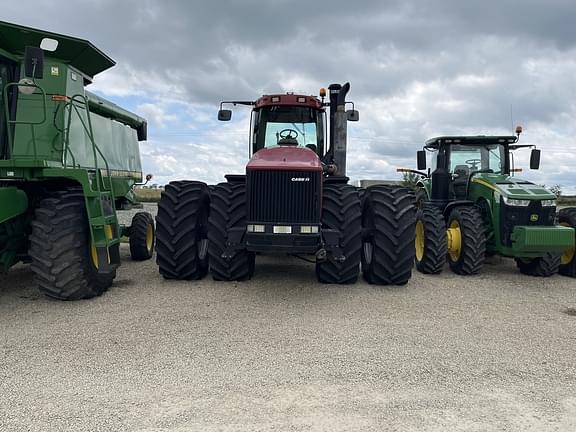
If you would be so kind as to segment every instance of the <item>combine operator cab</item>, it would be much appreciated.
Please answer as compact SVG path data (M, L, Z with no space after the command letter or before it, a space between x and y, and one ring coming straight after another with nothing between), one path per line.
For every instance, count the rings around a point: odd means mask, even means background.
M210 188L201 182L175 182L168 186L159 207L158 224L158 261L161 273L168 278L199 279L209 271L215 280L243 280L251 278L254 272L255 253L274 253L309 256L316 264L316 271L319 281L327 283L354 283L358 278L361 261L364 276L370 283L387 284L405 284L411 275L415 210L412 204L413 199L406 190L378 187L368 190L362 204L358 189L349 184L346 176L347 122L359 120L358 111L345 109L350 84L329 86L329 99L325 102L326 90L321 89L320 97L291 94L264 95L255 101L223 101L217 118L222 121L231 120L232 110L222 109L223 104L252 106L250 136L251 157L244 175L226 175L227 181ZM180 222L183 227L175 226L174 209L182 199L193 195L198 203L191 214L198 215ZM181 250L170 234L190 226L191 221L193 225L190 237L188 254L177 260L173 251ZM395 241L384 241L387 237Z
M575 209L565 209L556 214L556 196L541 186L514 176L521 168L514 168L514 151L523 148L531 148L530 169L539 169L541 152L532 145L517 144L522 128L517 127L517 136L451 136L435 138L427 141L423 150L418 153L418 170L426 170L426 153L431 154L432 170L427 173L418 171L422 176L417 194L419 208L416 227L416 267L424 273L437 273L441 271L446 258L455 273L465 275L477 273L482 267L486 255L498 255L514 258L521 273L537 276L550 276L558 272L571 276L575 276L574 243Z

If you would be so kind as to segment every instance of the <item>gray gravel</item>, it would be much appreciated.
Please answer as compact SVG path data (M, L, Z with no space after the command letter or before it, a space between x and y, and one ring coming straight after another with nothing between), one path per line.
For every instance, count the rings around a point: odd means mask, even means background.
M163 281L152 262L133 263L124 244L122 250L125 262L112 289L101 298L77 302L55 302L41 296L34 287L28 266L20 266L0 278L0 431L346 431L576 431L576 317L565 313L568 308L576 308L576 281L559 276L541 280L520 275L510 260L495 259L480 276L463 278L447 272L435 278L417 274L405 288L372 287L362 282L352 286L331 286L316 284L313 265L291 258L258 257L256 278L247 283L218 283L209 279L187 282Z
M137 212L148 212L155 216L157 212L157 204L147 203L143 203L141 208L136 208L132 210L128 211L117 211L118 219L119 223L125 225L130 226L132 218Z

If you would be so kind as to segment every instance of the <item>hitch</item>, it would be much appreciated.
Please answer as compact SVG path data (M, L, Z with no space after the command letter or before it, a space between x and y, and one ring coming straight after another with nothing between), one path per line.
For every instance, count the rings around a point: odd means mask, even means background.
M244 247L242 240L245 232L245 228L241 227L242 228L231 228L228 232L228 236L226 244L226 248L222 254L221 257L227 261L229 261L234 258L238 251L243 249Z
M318 251L316 255L317 259L319 259L319 254L324 257L321 261L328 259L333 260L337 262L342 262L346 260L346 256L343 254L339 244L340 237L340 233L338 230L324 229L322 231L323 243L323 247Z

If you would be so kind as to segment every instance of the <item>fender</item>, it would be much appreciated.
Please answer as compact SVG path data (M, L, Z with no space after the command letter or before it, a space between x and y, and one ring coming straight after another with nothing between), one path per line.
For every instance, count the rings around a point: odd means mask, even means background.
M28 198L25 192L14 187L6 187L4 188L0 188L0 224L16 217L26 212L28 205Z
M468 206L475 205L477 204L473 201L467 200L460 200L456 201L449 202L448 205L444 208L443 213L445 218L447 219L450 213L454 208L462 206Z

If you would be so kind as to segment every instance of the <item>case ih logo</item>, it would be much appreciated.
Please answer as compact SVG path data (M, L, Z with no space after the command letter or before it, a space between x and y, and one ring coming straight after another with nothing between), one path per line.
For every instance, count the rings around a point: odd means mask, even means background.
M310 180L310 178L308 177L292 177L291 180L293 182L309 182Z

